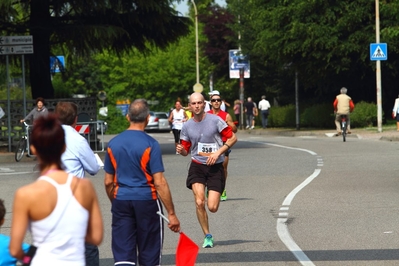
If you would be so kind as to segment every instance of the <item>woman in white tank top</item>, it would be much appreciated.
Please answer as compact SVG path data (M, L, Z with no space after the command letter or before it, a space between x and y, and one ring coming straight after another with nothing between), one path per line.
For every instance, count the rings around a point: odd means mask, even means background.
M61 156L65 148L64 132L55 115L50 114L46 117L42 117L37 120L32 131L32 151L37 155L41 173L39 178L34 182L17 190L14 198L10 248L10 254L20 260L25 257L21 245L27 229L31 231L33 243L37 250L31 262L32 266L41 265L74 266L85 265L84 246L85 241L98 246L101 242L103 235L103 225L98 200L92 184L88 179L79 179L68 174L62 170L61 161Z
M172 125L172 131L174 136L175 142L175 147L180 141L180 133L182 129L183 125L187 120L187 115L180 102L181 101L176 101L175 106L176 107L170 114L168 120Z

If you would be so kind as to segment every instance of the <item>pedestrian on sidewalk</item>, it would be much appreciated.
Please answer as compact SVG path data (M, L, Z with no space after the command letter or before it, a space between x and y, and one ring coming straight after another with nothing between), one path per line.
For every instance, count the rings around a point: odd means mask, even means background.
M256 109L256 106L254 102L253 102L251 97L249 97L248 96L247 101L244 106L245 106L246 119L247 125L246 124L246 129L253 129L254 127L254 121L255 117L254 116L255 112L254 109Z
M240 118L241 110L241 106L240 99L239 101L238 99L234 101L234 111L236 122L236 126L239 127L240 125Z
M395 99L395 101L393 109L392 116L397 122L396 121L397 127L397 131L399 131L399 96L398 94L398 98Z
M262 100L260 101L258 106L261 112L262 126L263 129L267 128L270 105L269 101L266 100L266 96L264 95L260 97Z

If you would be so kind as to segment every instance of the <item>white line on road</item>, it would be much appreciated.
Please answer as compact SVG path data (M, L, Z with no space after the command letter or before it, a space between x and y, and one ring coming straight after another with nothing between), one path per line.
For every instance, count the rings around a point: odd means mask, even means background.
M261 143L264 144L271 146L279 147L281 148L290 149L302 151L309 153L312 155L318 155L315 152L305 149L291 147L279 145L277 144L265 143Z
M17 175L28 174L32 174L38 171L31 171L29 172L14 172L0 173L0 176L13 175Z
M282 241L298 260L302 265L309 266L315 266L312 262L301 249L295 242L292 238L288 230L286 222L287 222L287 218L278 218L277 221L277 231L279 236Z
M310 176L306 179L298 186L288 194L288 195L285 199L282 205L287 206L288 206L292 203L291 202L298 192L304 188L307 185L315 178L320 174L321 170L322 169L315 169L315 170L311 176Z
M288 216L288 212L280 212L277 221L277 232L281 240L286 246L293 254L302 265L307 266L314 266L314 264L302 250L295 242L292 238L289 232L287 224ZM312 175L305 179L304 181L288 194L283 203L281 208L288 209L290 205L296 194L317 177L320 173L322 169L315 169ZM317 153L306 149L296 148L274 144L266 143L261 143L267 145L281 148L297 150L306 152L317 157ZM322 165L322 159L319 155L317 158L318 163L318 167Z
M282 241L286 246L294 255L302 265L309 266L314 265L310 259L307 256L295 242L292 238L289 232L287 225L287 218L282 218L280 214L280 218L278 218L277 223L277 231L279 236ZM282 205L285 206L289 206L297 193L301 190L320 174L321 170L319 169L315 169L314 173L293 190L289 194L284 201Z

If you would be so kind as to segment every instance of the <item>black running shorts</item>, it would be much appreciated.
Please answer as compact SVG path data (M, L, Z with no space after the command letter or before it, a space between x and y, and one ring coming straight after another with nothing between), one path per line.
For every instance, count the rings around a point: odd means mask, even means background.
M224 172L223 163L221 163L210 166L193 162L191 162L186 183L187 188L192 189L192 184L196 183L200 183L205 185L209 190L213 190L222 193L225 187L225 176Z

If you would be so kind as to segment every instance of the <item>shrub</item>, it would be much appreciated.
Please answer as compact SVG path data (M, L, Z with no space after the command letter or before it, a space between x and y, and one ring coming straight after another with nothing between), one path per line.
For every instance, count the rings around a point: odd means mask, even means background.
M268 119L268 124L272 127L295 127L296 125L296 120L295 113L296 115L295 105L286 105L288 106L276 107L271 107L270 109L270 113Z
M54 97L57 98L70 98L71 96L71 94L65 83L65 82L61 81L63 80L59 77L54 77L53 81L52 82L54 90Z
M107 122L108 128L106 133L109 134L116 134L120 133L128 128L129 124L125 116L123 116L121 110L112 105L108 105L108 112L107 117L100 117L106 119L103 119Z
M303 113L300 116L300 126L303 127L326 128L330 128L334 126L334 121L335 117L333 111L333 105L331 104L316 104L304 109Z
M350 117L351 128L352 127L363 127L372 126L377 124L377 105L373 103L369 103L365 102L361 102L357 103L353 112Z

